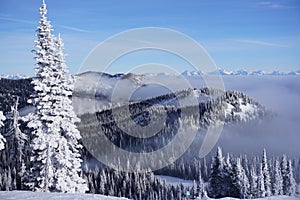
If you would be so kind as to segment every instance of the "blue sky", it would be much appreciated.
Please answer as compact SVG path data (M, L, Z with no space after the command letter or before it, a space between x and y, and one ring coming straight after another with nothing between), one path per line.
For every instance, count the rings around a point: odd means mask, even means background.
M272 1L258 0L226 0L222 1L216 0L191 0L187 1L171 0L162 1L158 0L149 1L133 0L111 0L107 1L101 0L46 0L48 11L48 17L54 28L54 35L60 32L65 43L65 51L67 55L67 63L72 73L76 73L86 57L93 48L108 37L128 29L146 27L161 27L173 29L183 33L194 39L204 47L218 66L226 69L273 70L287 71L300 69L300 0L276 0ZM39 19L39 14L38 10L41 4L41 0L0 0L0 74L7 74L18 73L32 75L35 62L31 51L34 46L35 32ZM114 71L124 72L131 63L127 61L124 67L115 67ZM159 62L162 56L158 56L153 52L153 62ZM173 64L181 65L182 69L187 68L184 64L174 60ZM147 57L146 53L136 55L141 63L143 55Z

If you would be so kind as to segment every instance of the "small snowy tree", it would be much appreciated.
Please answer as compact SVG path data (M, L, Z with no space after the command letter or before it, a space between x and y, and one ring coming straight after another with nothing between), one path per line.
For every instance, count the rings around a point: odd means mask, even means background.
M4 144L6 141L4 137L2 135L0 131L0 150L4 149L5 145L4 147ZM3 121L7 120L6 119L6 117L4 116L2 111L0 111L0 129L3 125L4 127Z

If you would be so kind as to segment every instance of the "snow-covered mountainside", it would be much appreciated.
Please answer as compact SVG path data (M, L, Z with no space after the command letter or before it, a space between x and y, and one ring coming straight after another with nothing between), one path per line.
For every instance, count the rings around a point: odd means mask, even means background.
M247 119L256 118L250 115L256 115L264 110L262 106L256 105L249 105L255 102L254 101L248 102L250 99L243 94L238 92L229 91L224 93L220 91L209 90L204 88L198 88L193 91L183 87L176 81L181 80L177 77L167 77L127 74L122 74L112 75L94 72L87 72L77 76L73 100L76 106L75 109L77 114L93 113L110 109L114 106L111 103L112 94L118 97L119 102L128 102L128 99L123 99L130 91L134 91L130 97L130 103L133 104L139 102L152 100L153 104L169 105L176 102L178 103L178 99L175 98L176 94L163 86L152 84L147 84L150 82L154 83L156 82L160 83L163 78L166 84L172 84L177 92L183 98L190 97L192 96L198 99L198 104L212 102L208 100L215 99L222 102L222 112L225 113L225 117L224 121L233 121L229 118L240 118L240 121L247 121ZM115 87L119 87L117 93L116 95ZM234 101L239 98L243 98L238 101ZM214 112L216 112L221 109L215 109ZM225 101L224 94L227 99L227 102ZM94 106L90 106L92 102ZM186 95L185 97L181 95Z
M125 74L112 75L93 72L87 72L77 76L76 88L74 94L73 99L78 106L74 109L78 109L77 113L82 114L99 112L100 113L107 113L112 108L116 106L111 104L111 100L115 87L121 87L118 91L117 95L120 100L120 104L119 107L123 107L122 102L129 103L131 108L132 115L140 117L140 113L144 113L145 109L160 110L164 110L171 106L176 106L180 103L177 101L183 101L191 97L197 99L200 109L200 115L204 118L200 118L207 122L213 120L220 120L226 123L230 123L234 121L246 121L258 118L265 115L265 108L257 102L238 91L228 91L224 92L219 90L205 88L183 89L179 87L174 93L162 87L144 83L144 80L152 82L156 82L155 78L143 75ZM131 90L136 90L131 96L129 101L121 98L124 96ZM90 106L91 99L95 99L95 107ZM172 84L177 84L176 80L174 80Z
M200 89L188 89L155 97L149 99L131 102L127 105L122 105L118 107L110 108L96 112L97 120L95 123L94 113L81 115L81 121L83 126L79 126L81 133L88 134L92 130L103 131L114 143L119 145L123 148L131 148L135 145L138 149L147 150L143 148L157 149L166 144L158 142L162 137L166 143L171 139L178 130L178 125L182 123L187 124L192 127L196 127L205 130L208 126L223 122L228 125L239 123L246 123L254 120L258 120L268 114L265 108L261 105L241 92L233 91L229 91L225 92L217 90L213 90L206 88ZM131 125L137 124L143 127L166 115L165 124L161 130L153 137L148 140L138 139L129 136L124 131L120 129L116 122L118 121L127 126L127 130L131 130ZM199 102L197 105L187 105L183 108L178 101L184 101L191 96L197 98ZM129 105L130 116L124 112ZM183 109L186 111L184 116L181 114ZM199 109L199 113L193 111ZM128 146L129 143L134 145ZM116 111L118 115L114 115ZM134 124L130 123L134 120Z
M138 82L132 80L132 74L129 80L123 76L113 77L104 76L100 77L96 73L96 79L91 84L99 78L104 79L98 83L106 87L90 86L95 88L97 101L93 102L87 97L92 95L93 90L89 90L89 85L87 90L82 89L76 92L73 100L79 110L81 121L79 128L80 132L87 137L93 137L94 133L103 133L115 144L124 149L141 152L154 150L164 147L176 134L181 125L195 128L201 130L205 130L211 125L219 124L221 121L227 125L252 122L258 120L269 114L265 107L241 92L235 91L224 91L215 89L199 88L180 89L175 92L165 91L153 92L153 87L143 83L143 79ZM133 137L127 134L123 129L118 126L117 122L126 125L126 130L132 130L134 125L138 125L144 127L150 124L156 123L157 119L164 119L165 115L165 125L158 131L156 135L147 139ZM140 92L133 94L129 102L120 101L120 104L109 104L110 99L114 86L118 79L121 81L121 86L124 86L121 91L125 93L130 87L142 88ZM191 98L196 100L196 104L191 104L187 103L183 105L179 102L188 102ZM101 105L97 108L91 106L91 103ZM129 115L126 111L129 105ZM125 82L132 83L126 85ZM123 96L119 94L120 99ZM115 115L116 111L119 114ZM141 77L145 79L148 77Z
M0 199L3 200L21 200L19 199L26 200L45 200L43 199L60 200L62 199L67 200L83 200L81 199L88 200L113 200L122 199L126 199L128 198L121 197L117 197L107 196L96 194L77 194L55 193L36 192L26 191L0 191ZM275 196L273 197L261 198L255 200L296 200L300 199L296 197L280 196ZM229 197L225 198L221 198L224 200L236 200L236 198L232 198ZM213 200L210 198L202 198L205 199L209 199Z
M19 96L19 107L21 108L27 106L27 100L29 97L33 92L33 87L30 82L31 82L31 79L17 79L19 80L6 79L2 78L4 79L0 79L0 110L1 110L5 113L9 111L11 107L14 103L16 101L16 97Z
M176 113L175 116L179 117L181 107L178 102L179 100L183 101L191 96L196 97L199 103L199 115L191 111L191 115L196 114L195 118L200 118L200 124L202 127L206 127L219 121L225 122L225 124L244 122L261 118L267 114L267 112L265 108L257 102L240 92L234 91L229 91L223 92L218 90L214 90L206 88L199 89L189 89L180 91L176 93L172 93L159 96L145 100L130 103L129 105L131 112L131 118L137 123L144 123L150 120L144 112L156 113L163 113L167 110ZM109 109L98 112L99 119L103 119L104 124L109 122L106 120L113 119L109 113L113 112ZM192 107L196 105L186 105Z
M144 80L155 82L161 77L150 77L145 75L125 74L120 74L112 75L94 72L87 72L77 76L76 89L73 95L73 103L77 103L76 110L77 114L82 114L99 112L105 113L112 108L111 99L116 83L120 88L117 95L121 102L123 101L122 97L131 89L136 90L131 96L129 102L132 109L132 115L140 118L140 113L144 113L145 109L160 110L164 110L165 107L176 106L179 100L183 101L189 97L193 97L198 101L200 109L200 121L204 127L218 120L224 121L226 123L252 120L264 116L266 112L265 108L257 102L240 92L234 91L222 91L205 88L183 89L176 85L176 80L170 79L178 88L175 93L163 87L152 84L144 84ZM5 112L9 111L10 107L15 100L16 96L20 97L19 101L21 110L28 105L27 100L34 89L31 84L31 79L12 80L8 79L1 79L0 90L1 110ZM95 106L91 106L91 100L95 99ZM138 108L139 112L134 111L134 108Z

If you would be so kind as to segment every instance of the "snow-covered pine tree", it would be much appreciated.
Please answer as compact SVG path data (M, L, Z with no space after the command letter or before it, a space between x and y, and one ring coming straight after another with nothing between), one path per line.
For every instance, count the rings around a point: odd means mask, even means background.
M287 176L286 174L287 181L285 182L287 190L287 191L286 195L293 196L296 194L296 182L294 178L292 165L292 161L290 160L289 159L287 166Z
M233 197L235 192L235 188L233 184L233 177L233 161L232 156L228 153L227 153L224 164L223 182L223 191L226 192L225 196L228 196Z
M32 82L35 92L32 96L29 102L33 104L36 108L36 112L28 116L28 127L32 129L33 138L31 142L33 153L31 158L32 164L28 178L28 183L33 189L41 191L76 192L84 192L87 188L83 179L79 175L81 165L81 161L79 151L81 147L78 142L80 135L74 123L78 121L72 109L71 102L69 98L72 92L72 82L67 74L67 69L64 61L64 57L62 51L62 43L60 38L56 45L52 31L52 27L46 16L47 12L46 5L43 0L40 10L41 17L37 31L37 38L34 52L36 55L36 73Z
M211 167L211 173L209 181L209 196L214 198L218 198L225 197L227 192L223 190L224 164L224 159L222 153L222 149L219 147L218 146L217 153L217 154L213 159Z
M35 76L32 82L35 92L29 101L31 103L36 107L36 112L32 113L27 116L28 123L28 127L32 129L32 134L33 138L31 142L32 151L31 161L32 165L28 174L28 178L27 185L32 189L44 191L49 191L49 187L53 187L53 179L54 167L52 162L55 149L58 146L56 138L53 137L55 133L49 131L54 121L52 114L51 107L53 103L51 91L51 88L55 86L54 75L55 64L54 60L56 48L55 49L54 37L52 33L52 27L46 16L47 12L45 1L43 1L40 11L41 16L36 35L38 39L35 42L35 50L32 51L37 55L35 58L37 62L35 70ZM57 138L58 134L56 134Z
M283 195L283 178L281 172L280 163L276 158L275 162L275 166L273 178L273 182L272 187L273 191L273 195Z
M199 169L199 174L197 184L197 189L198 197L202 198L204 194L204 182L202 176L201 170L199 167L198 171ZM200 166L200 161L199 164Z
M197 183L194 179L193 184L193 186L191 190L191 196L194 198L200 194L197 192Z
M267 196L271 196L272 194L271 189L271 185L270 172L269 170L267 156L265 148L263 151L262 166L263 177L265 190L265 195Z
M283 193L285 196L288 192L287 193L288 178L287 173L288 175L287 166L288 165L287 156L285 155L283 155L280 163L280 167L283 180Z
M79 151L82 147L82 145L78 143L81 138L80 133L77 128L75 123L80 121L76 115L73 109L72 103L70 98L72 94L74 83L74 78L68 74L68 69L65 63L65 57L63 51L64 45L60 36L60 34L56 43L57 47L57 53L55 58L55 62L57 67L57 71L56 78L59 82L58 87L54 88L54 92L59 90L59 96L57 100L53 106L59 117L60 134L64 138L67 145L63 146L62 144L61 155L63 159L58 159L59 168L62 174L57 175L57 181L65 184L65 188L61 187L60 190L66 192L79 192L81 193L86 191L87 187L83 178L78 175L80 175L82 158ZM68 176L68 179L64 178ZM59 186L63 184L58 184Z
M242 198L244 199L248 197L249 191L249 181L244 169L243 169L240 158L237 158L236 162L233 166L232 172L233 188L235 188L231 190L232 192L231 197Z
M4 137L2 135L0 131L0 150L4 149L5 145L4 147L5 140L6 141ZM4 116L2 111L0 111L0 129L3 125L4 127L3 121L7 120L6 119L6 117Z
M202 176L203 180L207 181L209 179L208 176L209 178L208 168L207 164L206 157L203 158L203 163L201 168Z
M253 164L251 166L249 179L250 187L250 198L254 198L258 197L257 190L257 179L258 179L256 170L254 169L256 169Z
M295 166L294 170L295 174L293 175L295 175L295 179L297 183L300 183L300 158L296 159L295 160Z
M257 197L266 197L266 193L264 183L264 177L263 173L262 164L260 164L259 169L259 171L257 181Z
M99 193L102 194L106 194L107 192L106 186L107 184L107 179L106 174L104 169L102 169L101 172L100 176L100 180Z

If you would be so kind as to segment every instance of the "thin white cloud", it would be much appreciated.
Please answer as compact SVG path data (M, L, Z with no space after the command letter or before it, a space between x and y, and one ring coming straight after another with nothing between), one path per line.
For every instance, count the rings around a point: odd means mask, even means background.
M0 16L0 20L2 20L14 22L28 24L38 24L38 22L27 20L19 19L15 18L5 17ZM79 32L83 32L88 33L93 31L88 30L75 27L63 25L57 25L57 26L65 29L74 31Z
M8 21L21 23L30 24L37 24L37 22L26 20L19 19L6 17L1 17L0 15L0 20L3 20Z
M285 48L289 47L289 46L281 44L268 42L258 40L242 39L233 39L233 41L234 41L242 43L252 44L264 46L276 47L280 47Z
M89 33L93 31L88 30L75 27L63 25L58 25L59 27L70 30L78 32L82 32Z
M277 9L290 8L295 8L292 6L282 5L284 4L268 1L265 1L257 3L261 6L262 6L273 9Z

